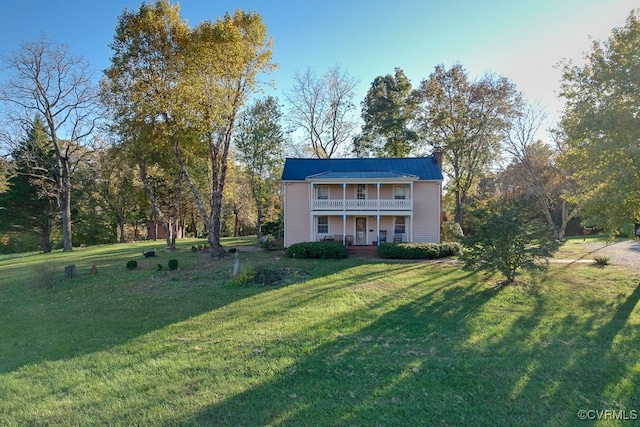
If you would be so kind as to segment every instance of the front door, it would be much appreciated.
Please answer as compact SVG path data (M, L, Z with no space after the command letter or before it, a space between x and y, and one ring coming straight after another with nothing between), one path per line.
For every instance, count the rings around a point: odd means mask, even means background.
M358 217L355 219L356 223L356 234L355 245L366 245L367 243L366 235L367 219L366 217Z

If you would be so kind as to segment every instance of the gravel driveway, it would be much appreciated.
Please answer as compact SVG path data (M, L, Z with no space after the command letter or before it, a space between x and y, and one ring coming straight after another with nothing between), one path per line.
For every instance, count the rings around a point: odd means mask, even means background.
M592 261L595 256L604 256L609 257L611 265L618 265L631 268L640 271L640 240L629 240L627 241L616 242L608 245L600 242L596 243L588 243L583 246L588 251L582 259Z

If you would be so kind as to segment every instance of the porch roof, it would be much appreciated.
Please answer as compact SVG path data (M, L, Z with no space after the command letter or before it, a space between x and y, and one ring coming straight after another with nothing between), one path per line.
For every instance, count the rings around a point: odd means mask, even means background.
M369 158L325 159L291 158L286 159L282 175L282 181L303 181L309 179L325 178L330 179L363 179L404 178L424 180L436 180L441 181L443 178L441 170L434 156L426 157L400 158Z
M390 179L394 178L407 179L419 179L416 175L392 171L329 171L313 175L308 176L305 178L310 180L319 179Z

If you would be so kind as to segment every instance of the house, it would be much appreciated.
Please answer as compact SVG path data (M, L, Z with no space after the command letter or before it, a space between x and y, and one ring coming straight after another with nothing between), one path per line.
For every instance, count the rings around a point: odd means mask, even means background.
M440 242L442 180L441 153L437 152L431 156L408 158L366 158L320 159L287 158L282 173L284 200L284 247L300 242L326 240L340 241L347 245L370 245L382 242Z

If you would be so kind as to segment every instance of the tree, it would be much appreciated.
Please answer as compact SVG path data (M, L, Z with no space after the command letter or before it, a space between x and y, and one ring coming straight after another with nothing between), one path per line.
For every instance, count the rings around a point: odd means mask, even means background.
M91 160L84 169L80 171L85 197L90 197L94 205L99 206L104 213L108 214L117 227L118 242L125 243L125 225L129 223L133 214L139 208L141 195L140 183L136 178L136 173L129 163L124 151L118 147L110 147L97 150L92 153Z
M354 90L358 83L357 79L338 67L330 68L323 76L318 76L312 69L308 68L303 72L294 72L294 83L292 89L284 94L291 107L287 116L287 120L294 129L303 129L303 137L308 144L312 155L318 158L330 158L335 155L343 144L351 138L357 125L355 119L351 114L355 107L353 103Z
M31 231L40 235L41 249L44 253L52 252L51 235L53 223L56 218L55 212L56 200L55 194L56 172L56 163L53 147L47 135L47 129L41 118L36 116L25 137L19 141L19 145L12 152L14 174L8 179L8 191L0 195L0 212L5 228L22 232Z
M526 206L522 206L514 203L500 204L493 203L486 206L477 208L470 213L475 226L474 233L461 239L466 248L461 257L465 264L464 268L468 270L475 269L493 272L498 271L506 277L505 285L513 282L521 270L529 271L539 267L538 260L552 255L559 245L554 229L531 215Z
M249 179L253 201L256 207L257 217L256 229L258 238L262 238L261 225L263 218L263 210L272 190L270 186L271 180L282 161L282 154L284 139L284 135L279 122L281 117L277 99L273 97L268 97L263 100L258 100L240 116L235 140L235 144L238 151L238 160L243 164L245 172Z
M503 149L505 153L511 156L509 167L502 174L503 178L508 180L507 186L511 186L511 189L520 188L525 196L529 197L544 216L548 224L552 226L557 230L559 239L563 240L568 222L577 215L578 206L569 201L570 194L575 190L575 184L558 160L561 154L560 146L555 150L550 146L534 138L546 116L541 107L537 105L525 104L521 115L515 117L511 129L507 134L503 144ZM556 212L559 212L559 221L556 220Z
M455 221L463 226L463 208L475 191L481 177L486 173L498 157L500 144L510 127L512 119L520 112L520 96L512 82L503 77L487 75L475 82L470 82L462 65L457 64L448 70L442 65L437 66L432 74L420 83L419 94L422 106L421 127L427 141L433 146L441 149L443 156L443 171L448 179L448 186L455 199Z
M362 103L362 118L364 122L362 129L362 134L354 139L354 151L359 157L366 156L371 152L381 157L408 157L415 149L419 136L414 127L419 105L410 81L401 68L395 68L394 75L379 76L375 78Z
M215 23L203 22L192 31L192 42L187 53L188 60L185 69L185 85L188 89L187 98L194 106L185 117L185 126L194 137L194 144L186 153L183 146L174 141L173 150L195 198L208 232L208 237L212 250L212 258L222 258L225 253L220 243L222 202L232 138L238 113L255 91L257 74L274 69L270 63L272 42L266 35L266 28L260 15L237 10L233 15L227 14ZM207 153L210 174L209 211L205 207L203 199L189 172L187 161L190 153Z
M73 249L71 228L72 224L71 200L72 182L71 178L75 167L82 158L83 146L93 132L99 118L97 93L92 82L92 73L87 63L82 59L71 55L66 46L55 46L43 36L40 40L23 44L21 50L2 59L13 74L10 79L0 88L0 99L6 106L5 111L10 122L28 125L36 114L41 115L46 125L48 135L54 150L56 163L55 186L57 201L61 215L63 238L63 250L68 251Z
M569 62L564 64L561 95L566 101L560 125L561 139L567 143L567 150L563 157L563 164L575 171L572 176L580 188L574 195L574 200L581 205L583 217L588 224L600 227L612 234L622 231L632 232L634 223L640 222L640 116L638 109L640 102L640 80L637 72L640 68L640 8L631 12L624 27L615 28L606 42L593 41L591 51L585 56L585 65L575 66Z
M145 181L146 162L151 159L149 152L171 153L179 171L180 180L176 178L176 195L180 192L179 183L184 179L190 188L207 231L213 258L225 256L220 241L222 198L226 176L231 140L238 112L254 92L258 73L270 70L271 40L266 37L266 29L259 14L236 11L233 16L228 13L214 23L206 21L192 29L180 18L178 6L171 6L167 0L159 0L153 5L142 5L138 13L125 12L120 19L112 45L115 52L103 86L106 99L119 125L118 131L130 144L137 145L134 151L140 160L142 182L153 200L149 183ZM202 180L191 174L201 172L201 158L207 158L209 186L204 192L197 184ZM148 141L144 145L134 144L137 140ZM160 215L157 203L153 202L156 214Z
M181 135L180 123L185 109L189 104L184 102L183 89L181 82L185 61L185 54L190 38L190 26L180 17L178 5L173 6L166 0L160 0L152 4L142 4L137 11L125 10L119 18L113 41L110 46L113 51L110 68L105 71L105 77L102 82L102 100L109 108L114 121L113 131L119 136L124 149L138 166L140 179L151 203L155 219L163 229L169 248L174 245L175 237L155 194L153 182L149 179L149 171L158 168L165 170L170 176L183 175L172 154L172 142Z
M0 157L0 195L8 190L8 179L10 175L10 163L4 157Z
M228 170L227 183L225 187L223 201L223 217L226 224L225 230L230 236L238 237L244 234L253 234L255 225L257 223L255 210L252 208L255 204L247 175L241 172L241 165L230 161ZM250 229L250 233L246 232Z

